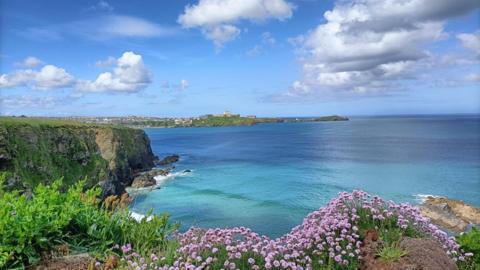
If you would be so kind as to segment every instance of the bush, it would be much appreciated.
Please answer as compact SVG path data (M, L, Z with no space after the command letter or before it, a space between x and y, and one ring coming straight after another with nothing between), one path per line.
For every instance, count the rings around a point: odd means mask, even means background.
M99 206L99 202L97 198L100 193L100 189L91 189L84 192L83 188L85 181L81 181L64 192L60 192L61 180L57 180L50 186L39 185L35 189L31 199L17 191L6 192L1 189L4 177L0 175L0 268L24 267L35 263L45 256L50 256L59 245L67 245L70 250L88 251L97 256L102 256L116 251L113 247L131 243L139 253L144 254L152 252L159 252L167 246L168 239L172 232L178 227L169 223L167 215L157 216L151 216L148 223L145 218L139 222L131 218L127 209L108 210Z

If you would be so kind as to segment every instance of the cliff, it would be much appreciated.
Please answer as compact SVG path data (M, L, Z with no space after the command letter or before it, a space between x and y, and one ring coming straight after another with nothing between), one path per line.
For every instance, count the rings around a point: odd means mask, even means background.
M28 190L40 183L50 183L56 179L63 177L63 184L70 185L81 179L87 178L87 186L99 185L103 187L103 196L123 193L126 186L130 185L137 172L147 170L153 167L155 157L152 152L149 140L143 130L112 126L93 126L70 121L61 121L21 118L0 118L0 172L7 172L7 188L12 188Z

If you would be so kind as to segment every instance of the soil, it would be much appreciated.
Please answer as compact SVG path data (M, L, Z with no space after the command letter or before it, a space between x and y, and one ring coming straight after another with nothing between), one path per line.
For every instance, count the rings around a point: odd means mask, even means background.
M365 270L457 270L458 268L454 262L446 254L439 243L430 239L425 239L404 237L400 242L400 247L408 253L396 261L392 262L385 261L376 255L382 245L381 240L378 240L378 233L374 231L367 231L362 250L362 259L360 269Z

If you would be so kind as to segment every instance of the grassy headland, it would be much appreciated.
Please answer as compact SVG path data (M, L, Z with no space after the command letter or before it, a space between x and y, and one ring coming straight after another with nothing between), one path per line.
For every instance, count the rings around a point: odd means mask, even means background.
M148 169L152 167L154 156L151 150L148 138L142 130L110 125L94 125L76 121L35 118L11 117L0 117L0 172L6 173L6 185L12 188L31 189L40 183L46 184L51 183L52 179L63 178L64 185L70 185L86 177L88 186L93 186L101 182L110 181L126 184L133 179L134 170Z

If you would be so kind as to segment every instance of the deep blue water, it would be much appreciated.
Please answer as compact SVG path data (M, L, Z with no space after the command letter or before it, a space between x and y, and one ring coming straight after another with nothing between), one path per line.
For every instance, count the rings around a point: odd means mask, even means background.
M205 128L147 129L155 153L161 157L175 152L181 155L181 161L175 165L177 173L189 168L192 173L175 177L166 181L162 188L139 196L132 207L134 211L144 213L151 208L155 213L169 212L173 220L181 222L184 228L194 225L204 227L247 226L260 233L275 237L285 233L300 223L306 214L324 205L340 191L361 189L388 199L418 203L419 194L441 195L463 200L480 207L480 116L462 116L354 118L347 122L261 124L257 126Z

